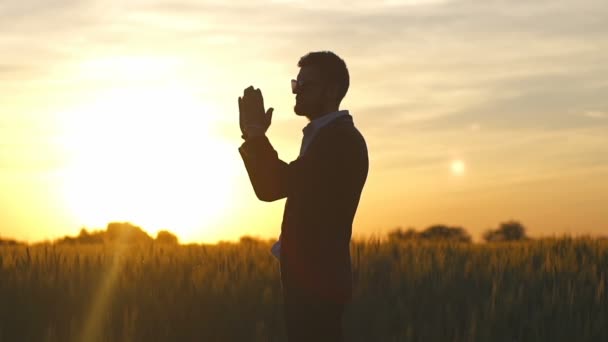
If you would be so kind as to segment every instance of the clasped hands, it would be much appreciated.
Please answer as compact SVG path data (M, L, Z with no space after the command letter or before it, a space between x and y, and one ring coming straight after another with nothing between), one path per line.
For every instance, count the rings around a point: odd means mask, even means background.
M243 96L238 98L239 110L239 121L243 139L247 139L251 137L262 136L267 132L272 120L273 108L271 107L266 111L264 107L263 97L260 89L256 89L251 86L244 90Z

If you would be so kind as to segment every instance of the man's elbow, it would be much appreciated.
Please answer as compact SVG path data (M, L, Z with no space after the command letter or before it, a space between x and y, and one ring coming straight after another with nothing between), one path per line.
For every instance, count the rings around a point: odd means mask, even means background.
M284 197L286 197L276 191L271 191L265 190L267 191L260 190L256 190L255 192L258 199L265 202L272 202L280 199Z
M264 202L273 202L279 199L280 198L274 197L264 197L258 196L258 199Z

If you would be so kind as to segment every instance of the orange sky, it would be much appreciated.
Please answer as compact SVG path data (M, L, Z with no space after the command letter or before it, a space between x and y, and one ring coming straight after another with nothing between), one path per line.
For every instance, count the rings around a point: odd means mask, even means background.
M382 233L397 226L423 228L436 223L465 226L477 239L481 232L511 218L522 221L531 235L608 233L608 67L605 62L608 56L608 9L601 0L501 2L441 1L352 1L346 8L340 1L262 1L254 5L248 1L138 1L62 0L49 3L16 2L0 4L0 199L0 236L35 241L77 233L81 227L102 228L110 221L131 221L154 235L161 228L176 232L183 241L210 242L247 236L278 237L283 201L263 204L255 198L237 150L240 143L236 99L249 84L263 89L266 104L275 108L273 125L267 134L284 160L296 158L306 119L294 116L289 81L297 75L299 57L310 51L331 49L345 59L351 74L351 87L341 107L349 109L369 145L370 171L353 230L356 237Z

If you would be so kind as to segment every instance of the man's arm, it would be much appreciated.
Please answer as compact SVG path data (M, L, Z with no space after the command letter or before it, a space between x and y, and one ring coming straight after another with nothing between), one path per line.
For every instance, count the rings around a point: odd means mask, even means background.
M331 145L317 153L305 155L289 163L280 160L277 153L274 149L266 136L255 136L248 139L242 144L239 150L243 160L256 195L260 200L269 202L284 198L297 189L305 189L322 197L324 191L331 191L332 186L327 186L327 182L335 179L332 175L339 171L340 156L332 152Z
M257 197L261 200L266 201L274 201L287 196L285 182L283 181L287 164L281 161L265 135L271 123L272 119L273 108L269 108L266 112L264 109L263 97L260 89L256 89L251 86L244 90L243 97L238 97L239 113L239 121L242 134L242 138L246 140L239 149L244 162L251 182Z
M326 210L331 206L323 202L331 198L340 201L342 196L349 192L353 180L351 176L359 167L359 149L350 147L346 140L339 138L344 135L338 132L338 136L333 136L318 137L318 143L324 146L289 163L280 160L277 153L274 149L266 136L251 137L245 141L239 149L253 187L257 197L261 200L269 202L284 198L298 189L298 193L308 196L318 197L314 206L325 207L317 209ZM331 142L325 139L331 138Z
M256 196L262 201L271 202L283 198L287 196L287 171L288 165L278 158L278 154L274 149L266 136L261 135L249 138L240 146L239 151L243 160Z

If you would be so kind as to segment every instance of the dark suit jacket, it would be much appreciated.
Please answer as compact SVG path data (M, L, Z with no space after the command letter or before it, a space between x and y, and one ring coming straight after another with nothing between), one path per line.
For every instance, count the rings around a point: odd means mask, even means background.
M296 289L334 301L343 303L352 299L352 280L349 244L352 232L352 224L368 171L368 155L365 140L355 127L351 115L338 118L319 130L304 154L289 164L281 161L267 138L263 136L247 139L239 149L255 193L260 200L273 201L287 197L281 229L281 279L284 290Z

